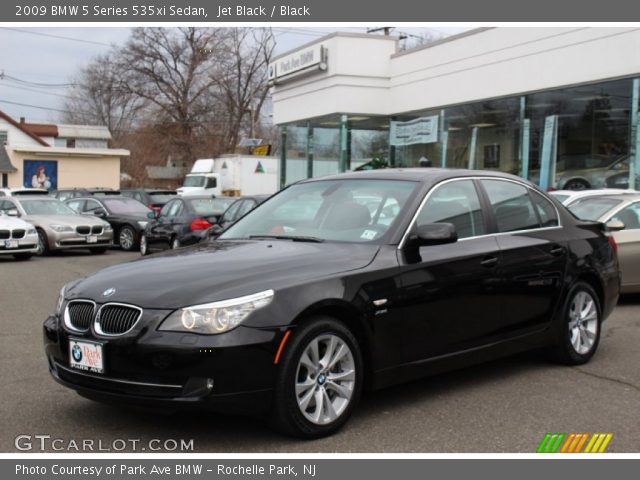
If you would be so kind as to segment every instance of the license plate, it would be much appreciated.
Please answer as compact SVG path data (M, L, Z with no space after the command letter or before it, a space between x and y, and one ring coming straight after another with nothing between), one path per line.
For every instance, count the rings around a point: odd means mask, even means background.
M103 354L103 348L102 344L91 342L81 341L70 339L69 342L69 350L70 366L75 369L102 374L104 373Z
M90 235L86 237L87 244L88 243L97 243L98 239L97 235Z
M18 248L19 246L19 244L18 240L12 240L14 239L10 240L5 240L5 248L10 249Z

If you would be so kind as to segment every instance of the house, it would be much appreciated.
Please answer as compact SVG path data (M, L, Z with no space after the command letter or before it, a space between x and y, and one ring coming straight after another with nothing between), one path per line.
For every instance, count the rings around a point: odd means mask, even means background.
M0 110L0 186L12 188L21 187L40 187L51 189L81 187L104 187L116 189L120 187L120 159L129 156L129 150L109 148L109 142L111 135L108 129L103 126L29 123L23 118L17 121Z

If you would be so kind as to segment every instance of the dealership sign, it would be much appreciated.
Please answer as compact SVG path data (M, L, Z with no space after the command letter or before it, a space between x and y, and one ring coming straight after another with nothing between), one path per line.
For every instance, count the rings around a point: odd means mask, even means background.
M399 146L417 144L423 144L434 143L438 141L438 115L422 117L406 122L402 122L392 121L390 127L390 145Z
M270 81L279 81L285 77L288 78L295 77L303 73L314 72L320 70L326 70L326 51L321 44L317 44L282 57L269 64L268 73Z

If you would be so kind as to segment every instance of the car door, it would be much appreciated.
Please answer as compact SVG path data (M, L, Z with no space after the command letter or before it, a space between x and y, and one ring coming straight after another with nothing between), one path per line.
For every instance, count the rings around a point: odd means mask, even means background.
M500 254L495 235L489 235L487 218L481 207L480 197L473 179L456 179L433 187L415 218L415 226L433 223L452 223L456 229L459 241L448 244L419 247L419 259L408 259L403 248L399 249L400 276L399 280L401 291L399 297L403 311L402 329L407 340L403 355L406 362L414 362L467 349L486 343L499 324L499 299L496 294L497 268L500 262Z
M626 226L623 230L612 232L618 246L618 255L622 277L622 283L623 289L627 291L632 290L636 291L640 286L640 202L635 202L620 209L605 221L616 220L621 221Z
M157 246L161 246L165 248L169 247L171 241L174 234L174 221L176 214L182 209L182 201L178 199L174 199L163 207L155 225L152 227L153 237L153 243Z
M501 261L497 270L501 279L498 289L502 323L496 332L506 336L514 336L545 328L551 321L560 300L568 257L567 239L564 230L559 223L558 213L554 205L540 193L521 183L504 179L481 179L481 183L498 233L496 237L501 254Z
M168 247L168 240L166 239L166 235L164 223L167 221L170 209L172 208L172 202L168 202L160 211L156 219L150 222L150 224L147 228L145 234L147 238L147 245L151 248L158 248L160 247L164 248Z

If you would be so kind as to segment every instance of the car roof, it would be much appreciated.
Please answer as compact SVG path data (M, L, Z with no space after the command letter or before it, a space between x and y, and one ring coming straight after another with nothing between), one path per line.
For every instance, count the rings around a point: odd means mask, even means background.
M596 195L588 196L584 198L585 202L587 200L606 199L624 201L635 201L640 200L640 193L629 193L625 194L608 194Z
M303 183L330 180L357 179L388 180L402 180L434 183L443 180L468 177L492 177L510 179L530 184L530 182L520 177L507 173L483 170L458 169L426 167L427 168L395 168L348 172L303 180L297 183Z

